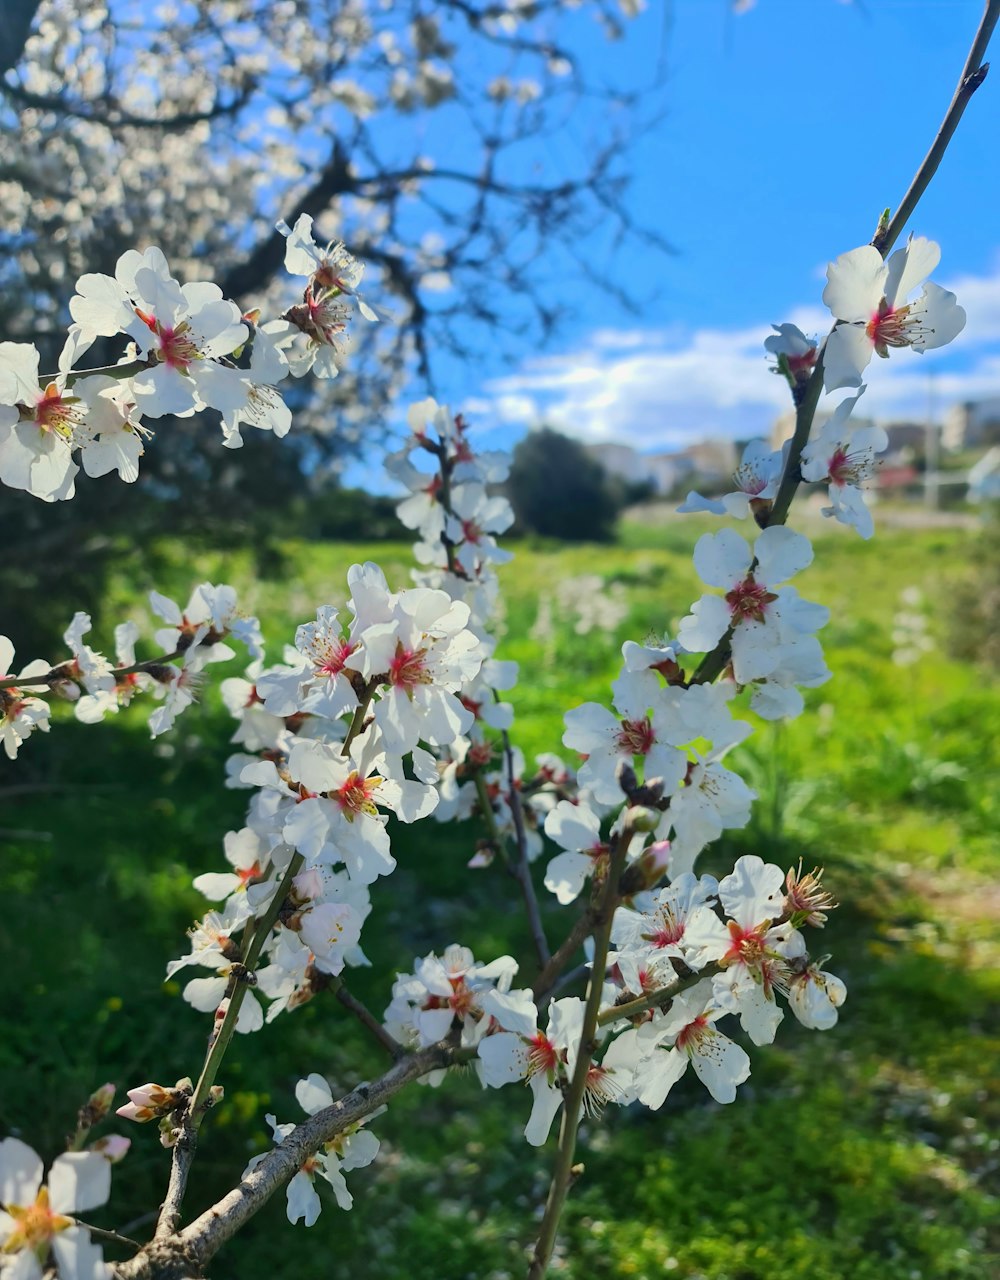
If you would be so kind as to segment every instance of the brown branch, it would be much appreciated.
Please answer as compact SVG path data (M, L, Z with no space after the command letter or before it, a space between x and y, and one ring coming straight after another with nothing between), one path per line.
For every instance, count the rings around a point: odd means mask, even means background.
M532 991L536 999L549 991L564 968L593 930L595 923L595 916L593 908L589 906L578 918L570 932L540 972L532 985Z
M74 1215L73 1221L85 1229L93 1236L123 1246L128 1247L135 1251L140 1251L143 1247L141 1243L114 1231L94 1226L83 1221Z
M507 730L502 730L503 746L507 769L511 810L516 836L517 858L510 868L520 885L530 928L539 964L543 967L548 964L551 955L531 874L522 801L516 785L512 745Z
M238 300L250 298L253 294L260 291L277 272L283 263L286 240L279 232L273 231L260 241L243 261L230 268L218 283L225 297ZM313 186L296 203L295 214L306 213L316 218L326 210L333 198L356 191L356 182L351 173L347 153L339 139L334 139L331 154Z
M402 1088L431 1071L469 1060L476 1052L441 1043L404 1056L375 1082L358 1086L346 1096L303 1122L273 1150L231 1191L172 1239L154 1240L138 1257L117 1266L118 1280L150 1280L183 1274L179 1267L198 1273L228 1240L299 1170L307 1158L329 1141L388 1102Z
M57 666L44 673L24 678L17 676L0 676L0 691L9 688L22 688L56 684L78 679L66 669L73 666L74 659L70 658L66 663ZM121 668L112 668L109 674L119 677L139 673L147 673L152 668L163 665L182 655L186 651L179 649L171 653Z
M594 951L593 964L581 1028L579 1049L572 1078L566 1091L557 1152L549 1192L527 1280L540 1280L545 1274L554 1249L561 1215L573 1178L573 1160L590 1068L597 1045L596 1035L615 908L620 900L619 880L634 830L626 822L611 853L607 878L595 915Z
M0 81L0 92L24 106L78 119L110 128L148 128L170 130L184 129L200 123L235 114L249 103L256 85L250 80L231 102L219 103L208 110L180 113L162 118L136 115L116 107L105 109L93 103L75 102L65 96L40 94L31 91L18 84Z
M355 1016L358 1020L374 1037L385 1050L395 1059L401 1058L405 1051L403 1047L386 1029L362 1002L349 992L340 977L332 978L330 988L339 1003Z
M973 95L985 79L990 64L983 61L994 29L1000 16L1000 0L986 0L984 12L953 97L936 137L894 215L884 231L877 232L871 243L885 257L899 236L937 170L953 135Z

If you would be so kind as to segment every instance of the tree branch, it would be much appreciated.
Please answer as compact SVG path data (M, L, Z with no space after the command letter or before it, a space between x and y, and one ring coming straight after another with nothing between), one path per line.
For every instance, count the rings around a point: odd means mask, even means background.
M431 1071L469 1060L476 1050L456 1049L445 1042L405 1055L373 1084L362 1084L341 1099L303 1122L271 1152L231 1191L174 1238L153 1241L137 1258L117 1266L118 1280L152 1280L179 1274L177 1268L185 1266L198 1273L228 1240L299 1170L307 1158L322 1146L382 1106L402 1088Z
M219 103L207 110L181 113L161 118L136 115L113 107L106 110L84 102L74 102L60 95L49 95L34 93L17 84L0 81L0 92L24 106L78 119L91 123L103 125L110 129L127 127L175 130L191 127L196 124L235 114L249 102L256 85L251 81L244 85L237 97L228 103Z
M248 299L266 285L278 271L284 259L286 239L278 231L272 231L266 238L262 239L243 261L229 269L218 282L225 298ZM296 214L306 213L317 219L326 209L333 198L356 191L356 183L351 174L347 153L339 138L334 138L330 156L313 186L296 203Z
M901 233L927 187L935 174L965 110L973 95L985 79L990 64L983 61L994 29L1000 16L1000 0L987 0L982 18L952 100L937 134L905 195L884 232L876 234L871 243L885 257Z
M571 1082L566 1092L557 1153L547 1201L527 1280L540 1280L545 1274L554 1248L561 1215L573 1178L573 1162L577 1135L589 1073L596 1045L596 1033L612 926L619 897L619 881L633 832L626 822L611 853L607 879L596 915L593 963L581 1030L579 1050Z
M527 839L521 797L515 782L513 752L508 731L503 729L502 738L508 778L511 811L516 834L517 858L510 868L521 886L527 916L539 964L544 968L548 963L551 957L533 881L531 875L527 847Z
M341 978L335 976L330 984L330 989L334 994L339 1003L352 1013L394 1059L400 1058L405 1052L402 1045L393 1037L364 1004L348 991Z

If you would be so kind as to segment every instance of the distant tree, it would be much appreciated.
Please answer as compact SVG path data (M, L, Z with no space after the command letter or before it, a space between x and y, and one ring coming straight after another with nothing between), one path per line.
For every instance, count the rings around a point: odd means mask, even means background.
M508 486L508 494L520 531L573 541L609 541L613 538L615 521L628 500L628 494L578 442L549 427L543 427L529 433L515 448Z

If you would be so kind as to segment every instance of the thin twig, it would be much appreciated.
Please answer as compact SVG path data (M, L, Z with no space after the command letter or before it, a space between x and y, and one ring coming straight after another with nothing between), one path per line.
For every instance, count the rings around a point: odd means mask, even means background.
M512 869L520 885L530 928L539 964L544 967L549 962L551 955L531 874L522 801L516 784L513 753L508 731L503 729L502 738L507 770L510 805L516 835L517 857Z
M884 258L901 233L938 168L953 135L973 95L985 79L989 66L984 60L988 45L1000 15L1000 0L987 0L982 18L951 102L936 137L895 213L883 232L877 233L871 242Z
M476 1049L458 1048L444 1042L405 1055L375 1082L359 1086L343 1098L304 1121L266 1156L238 1185L181 1232L171 1238L152 1242L138 1257L117 1266L119 1280L149 1280L182 1263L198 1274L219 1249L299 1170L306 1159L345 1130L370 1115L404 1087L433 1070L468 1061L475 1056Z
M6 675L0 678L0 690L13 687L20 688L57 684L78 679L67 669L72 667L74 658L43 673L27 677ZM125 667L111 669L110 674L118 678L132 674L147 672L151 668L163 665L181 656L186 650L178 649L172 652Z
M610 1006L599 1014L598 1025L605 1026L620 1020L634 1018L643 1014L652 1009L667 1010L676 996L696 985L699 981L722 971L722 965L714 963L686 977L680 978L671 985L655 989L645 995L623 1003Z
M548 1196L527 1280L540 1280L545 1274L554 1248L561 1215L573 1178L573 1163L577 1135L589 1073L596 1045L596 1033L612 926L619 897L619 879L624 866L633 831L627 823L618 837L611 855L607 878L596 915L593 967L585 1005L578 1053L572 1078L566 1091L556 1159Z
M567 973L562 974L555 982L548 992L536 997L535 1002L539 1009L543 1008L559 992L588 976L591 970L590 962L584 962L575 967Z
M74 1216L74 1220L79 1226L83 1227L93 1236L130 1248L134 1251L139 1251L144 1247L141 1243L114 1231L94 1226Z
M400 1058L405 1051L402 1045L395 1039L362 1002L350 993L344 984L342 979L338 977L331 982L330 987L339 1003L352 1013L394 1059Z
M567 936L540 972L532 985L533 995L537 998L547 993L552 987L565 966L576 953L593 930L595 922L594 910L590 906L580 915Z

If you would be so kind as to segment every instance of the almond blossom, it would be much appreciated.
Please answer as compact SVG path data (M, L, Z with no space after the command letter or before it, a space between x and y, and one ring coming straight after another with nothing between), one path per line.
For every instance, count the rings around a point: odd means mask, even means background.
M745 855L738 860L733 871L719 882L719 900L730 921L724 927L717 919L699 918L699 935L691 939L693 945L702 944L701 961L715 960L723 970L713 978L712 998L721 1010L738 1014L742 1028L756 1045L771 1044L784 1013L774 998L777 990L786 990L790 971L789 962L806 954L803 936L790 923L782 923L785 911L785 874L776 864L765 864L758 855Z
M553 1121L563 1102L563 1089L573 1075L580 1046L584 1002L575 996L554 1001L549 1005L547 1030L543 1033L535 1025L528 1033L504 1030L487 1036L480 1042L478 1051L484 1085L496 1088L518 1080L527 1080L533 1096L532 1110L523 1134L530 1145L539 1147L545 1143ZM606 1103L616 1097L619 1091L612 1072L595 1063L589 1069L583 1105L592 1112L600 1113Z
M229 414L246 403L247 389L238 370L219 362L242 346L249 334L235 303L224 300L221 289L210 281L180 285L171 275L163 252L152 245L141 254L131 249L118 258L114 278L99 274L83 275L77 283L77 293L70 301L70 310L85 342L99 336L114 336L123 332L133 339L140 354L151 361L150 367L134 375L131 386L139 411L148 416L189 416L205 405Z
M0 687L0 734L7 757L12 760L16 758L20 746L36 728L48 732L50 708L44 700L25 690L12 686ZM14 646L7 636L0 635L0 678L15 674L10 670L14 655ZM37 659L29 663L17 678L23 679L47 673L50 669L49 664L43 660Z
M875 247L867 244L843 254L829 265L823 299L839 323L828 338L824 350L824 377L827 392L845 386L861 386L862 376L874 353L887 359L890 347L910 347L921 353L950 343L965 327L966 317L954 294L928 281L916 301L905 301L935 268L940 260L940 247L934 241L911 235L905 247L894 252L886 262Z
M92 1243L88 1230L77 1223L73 1215L104 1205L110 1196L110 1161L97 1152L68 1152L56 1158L50 1169L47 1182L43 1184L43 1162L29 1146L13 1136L0 1142L0 1252L5 1280L40 1280L52 1254L58 1275L65 1280L104 1280L108 1274L99 1246Z
M388 750L400 753L408 751L421 740L436 745L445 745L470 728L474 717L455 696L458 689L478 673L485 655L481 641L467 627L471 611L466 604L451 599L444 591L416 588L399 593L393 603L391 620L368 626L360 636L361 648L346 659L346 665L360 672L367 681L378 675L389 685L377 702L374 715Z
M850 415L864 389L843 400L815 437L808 442L802 452L801 469L803 479L811 483L828 482L831 506L823 509L824 516L833 516L841 523L855 527L863 538L868 539L874 532L874 521L865 503L861 484L874 473L877 456L888 447L888 437L884 429L876 425L862 426L851 424Z
M386 1028L401 1042L421 1046L434 1044L446 1037L456 1021L460 1024L462 1044L475 1044L490 1025L490 1016L501 1016L519 1026L533 1023L534 1007L526 1014L525 998L530 1002L530 994L511 992L510 987L518 966L514 958L504 955L489 963L476 961L473 952L465 946L451 943L440 957L433 953L416 962L413 974L398 974L392 990L392 1000L385 1013Z
M790 1009L802 1025L812 1030L828 1030L837 1024L840 1009L846 998L846 987L841 979L823 970L821 961L808 964L804 969L794 969L788 981L786 993Z
M74 480L79 470L71 455L84 415L78 399L67 393L59 377L42 388L39 381L39 352L30 344L0 342L0 480L11 487L25 490L47 502L73 498Z
M725 596L702 596L679 625L678 638L688 650L706 652L713 648L731 628L732 665L737 683L744 684L766 676L779 664L778 644L794 642L796 636L813 632L827 620L829 612L799 600L797 593L773 589L811 563L814 554L807 538L781 525L766 528L756 539L752 552L745 539L729 529L701 536L694 550L695 566L704 582L726 590Z
M545 877L545 885L561 905L567 905L577 898L589 875L599 876L606 871L610 846L600 837L600 817L582 798L578 804L562 800L547 815L544 826L545 834L565 851L549 861Z
M287 1218L293 1224L302 1220L307 1227L314 1225L320 1215L322 1204L313 1184L315 1176L321 1176L331 1187L338 1205L342 1210L350 1210L354 1203L342 1172L365 1167L373 1162L380 1148L380 1140L361 1126L386 1110L382 1106L362 1121L347 1128L309 1157L290 1181L286 1189ZM303 1109L310 1117L333 1105L333 1097L327 1081L315 1072L296 1084L295 1097ZM265 1118L272 1131L275 1142L281 1142L295 1131L297 1125L289 1123L278 1124L274 1115L268 1114ZM262 1154L253 1158L243 1172L244 1179L253 1172L266 1157Z
M770 326L776 331L765 340L764 346L767 351L778 358L778 364L771 370L778 373L787 371L786 375L793 388L807 382L815 365L818 354L817 343L807 338L798 327L790 323Z
M83 420L74 435L81 448L80 460L86 474L93 479L115 471L125 483L135 483L139 474L139 460L145 452L145 441L153 434L142 425L130 382L103 376L89 376L74 383L74 393L79 399Z
M605 1064L612 1062L616 1072L633 1074L629 1091L644 1105L654 1110L662 1106L668 1094L690 1065L716 1102L728 1104L735 1100L738 1086L749 1078L751 1069L748 1053L713 1026L727 1012L714 1002L711 982L705 979L689 990L674 997L668 1012L655 1014L652 1020L636 1030L622 1034L605 1057Z
M671 884L655 893L648 911L621 909L615 915L611 939L618 948L617 962L627 985L632 989L661 986L675 978L675 971L669 962L672 957L684 962L688 967L697 970L703 965L700 941L693 948L686 938L689 920L693 920L696 938L698 921L703 913L717 919L710 905L718 895L718 881L707 875L697 878L689 872L673 876ZM642 982L636 977L640 968L644 976Z
M762 439L748 442L733 478L735 490L718 499L708 499L693 491L689 492L683 504L676 509L680 513L706 512L744 519L751 511L761 524L777 494L788 447L773 452Z

